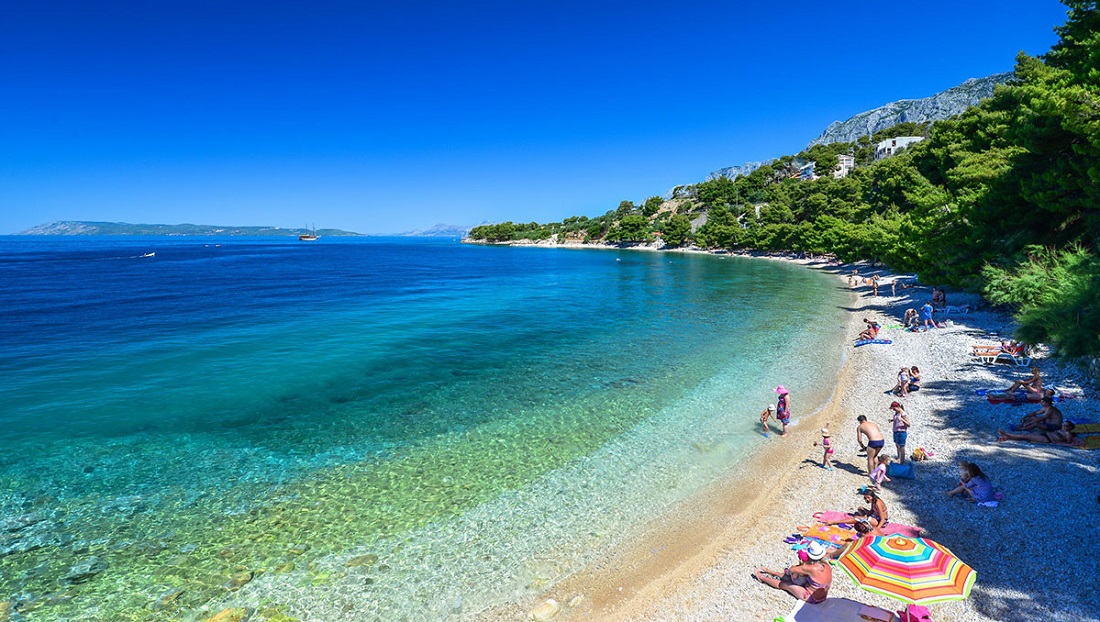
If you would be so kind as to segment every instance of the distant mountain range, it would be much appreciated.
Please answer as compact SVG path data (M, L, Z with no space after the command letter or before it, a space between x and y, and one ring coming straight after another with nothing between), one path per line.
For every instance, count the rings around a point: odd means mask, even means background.
M379 234L382 235L393 235L407 237L464 237L472 227L468 226L464 226L443 224L438 224L428 229L422 230L417 230L396 234Z
M853 142L862 136L868 136L903 122L921 122L943 120L961 113L970 107L991 96L996 85L1003 84L1013 77L1013 72L1005 72L978 79L972 78L957 86L923 99L899 100L869 111L862 112L844 121L833 121L820 136L809 143L807 147L838 142ZM719 169L707 175L707 180L723 177L735 178L742 175L747 175L761 166L774 160L762 162L748 162L743 165Z
M808 147L839 142L852 142L865 135L870 135L903 122L922 122L943 120L958 114L992 95L996 85L1003 84L1013 77L1013 72L1005 72L978 79L972 78L959 85L923 99L899 100L869 111L860 113L844 121L833 121L820 136L809 143Z
M289 229L277 227L257 226L243 226L239 227L185 224L173 225L147 224L135 224L115 222L69 221L58 221L40 225L18 233L18 235L93 236L99 235L142 236L296 236L313 231L306 229ZM359 236L363 234L336 229L317 229L316 234L323 237L336 237Z

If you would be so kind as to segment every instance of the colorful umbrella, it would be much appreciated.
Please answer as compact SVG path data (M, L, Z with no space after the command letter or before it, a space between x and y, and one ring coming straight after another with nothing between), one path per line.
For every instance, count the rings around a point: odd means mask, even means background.
M837 561L858 585L864 589L909 603L924 604L967 598L976 578L976 572L941 544L924 538L908 538L896 536L867 536L853 542Z

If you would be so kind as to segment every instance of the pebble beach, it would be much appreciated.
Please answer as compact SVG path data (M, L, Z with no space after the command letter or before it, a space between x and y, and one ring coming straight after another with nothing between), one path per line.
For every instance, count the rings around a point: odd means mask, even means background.
M847 336L853 343L867 317L886 327L879 336L894 342L851 348L838 379L834 397L822 411L798 418L798 386L827 378L792 378L788 384L797 421L785 439L773 432L739 471L668 516L655 519L643 538L583 572L557 584L537 601L485 613L483 620L596 620L642 622L706 622L722 620L773 620L790 612L797 602L789 595L758 583L750 574L757 567L782 568L798 562L786 538L822 510L848 511L864 505L856 489L867 483L866 460L856 441L856 418L862 414L879 424L887 440L883 453L896 454L890 433L890 402L900 399L912 421L906 453L921 446L934 456L915 465L915 478L884 483L882 495L893 521L922 527L925 536L946 546L976 570L977 578L970 599L930 605L933 620L946 621L1100 620L1100 607L1091 584L1100 571L1098 452L1063 446L997 441L997 428L1008 428L1036 406L990 403L975 391L1003 388L1028 375L1027 367L983 363L971 354L972 344L995 344L1012 336L1011 318L986 306L977 296L948 291L947 305L971 307L967 313L936 314L943 327L918 333L897 328L907 308L918 308L931 298L931 288L923 284L891 294L889 274L864 266L844 266L809 260L796 260L834 274L844 288L854 267L863 276L880 273L885 277L877 297L865 285L853 288ZM1041 369L1046 385L1084 396L1057 404L1068 419L1100 421L1100 407L1082 369L1048 356L1041 346L1034 350L1032 363ZM999 507L988 509L943 493L957 485L960 459L977 463L1002 495ZM860 589L836 566L829 597L843 597L892 611L904 604ZM891 394L899 367L919 366L923 377L923 389L901 399ZM833 431L835 471L821 468L820 428ZM757 417L762 404L746 405L744 417Z

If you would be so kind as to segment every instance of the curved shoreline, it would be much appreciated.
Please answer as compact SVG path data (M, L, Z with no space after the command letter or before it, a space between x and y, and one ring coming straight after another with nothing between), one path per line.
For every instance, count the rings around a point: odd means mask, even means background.
M921 526L976 569L979 575L970 600L932 605L936 621L977 622L1048 620L1100 620L1100 604L1088 593L1087 582L1050 588L1049 577L1068 568L1087 576L1100 575L1100 563L1093 551L1100 531L1097 521L1081 520L1080 507L1093 514L1097 500L1097 457L1094 453L1070 448L995 442L996 430L1025 414L1008 406L993 405L974 395L975 388L1003 386L1020 374L1014 367L982 365L970 356L970 346L992 330L1008 335L1010 320L997 313L981 311L953 317L953 326L924 333L888 332L895 344L852 349L839 375L836 395L822 411L801 421L787 439L769 441L729 477L687 501L671 515L654 518L643 537L550 589L539 600L486 612L476 619L486 622L529 619L549 597L562 606L554 622L589 620L616 622L699 622L715 620L771 620L790 611L795 603L787 594L759 585L749 575L756 566L782 567L795 561L789 546L781 541L799 525L810 523L813 511L853 509L859 503L853 490L866 482L862 457L854 451L855 416L864 413L887 432L887 452L893 452L886 407L895 397L886 394L898 365L918 365L923 371L925 389L903 400L914 421L908 451L923 446L937 455L918 467L918 478L887 483L883 493L894 521ZM941 494L957 482L957 460L977 461L1006 496L1000 508L986 509ZM887 324L896 323L906 307L919 306L928 291L905 290L897 297L861 295L853 303L846 330L853 339L865 314ZM857 589L843 573L836 572L830 596L849 598L888 609L900 609L898 602ZM1045 377L1062 388L1080 389L1088 379L1070 363L1039 359ZM821 470L817 428L826 423L834 430L837 471ZM1061 405L1067 417L1100 420L1100 407L1089 400L1072 400ZM1069 542L1051 560L1045 532ZM951 293L953 304L979 302L975 296Z

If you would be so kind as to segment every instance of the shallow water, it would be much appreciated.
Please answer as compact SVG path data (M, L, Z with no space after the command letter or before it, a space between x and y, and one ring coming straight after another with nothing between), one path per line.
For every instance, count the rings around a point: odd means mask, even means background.
M795 416L828 397L841 354L839 340L848 292L827 276L783 263L714 256L583 250L477 247L439 240L325 239L310 244L278 239L114 238L2 238L0 269L8 294L0 300L9 346L0 356L8 398L0 407L6 450L0 464L0 598L16 601L28 619L193 619L233 601L262 605L261 619L447 620L539 591L602 553L637 525L723 475L761 440L756 416L781 382L793 389Z

